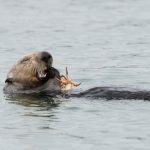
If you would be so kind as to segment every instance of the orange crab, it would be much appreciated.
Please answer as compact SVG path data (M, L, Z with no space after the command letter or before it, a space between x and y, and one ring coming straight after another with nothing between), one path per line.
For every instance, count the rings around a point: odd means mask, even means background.
M82 83L78 83L80 84L73 82L75 81L70 80L68 76L68 70L66 66L66 74L65 75L61 75L59 76L61 77L56 79L60 82L60 86L62 91L66 91L70 90L74 87L76 87L80 85Z

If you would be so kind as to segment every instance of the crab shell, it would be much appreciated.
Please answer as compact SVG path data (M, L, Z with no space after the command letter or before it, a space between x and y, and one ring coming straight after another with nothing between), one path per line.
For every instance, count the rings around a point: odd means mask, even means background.
M61 85L61 91L68 91L73 89L75 87L70 83L69 83L65 85Z

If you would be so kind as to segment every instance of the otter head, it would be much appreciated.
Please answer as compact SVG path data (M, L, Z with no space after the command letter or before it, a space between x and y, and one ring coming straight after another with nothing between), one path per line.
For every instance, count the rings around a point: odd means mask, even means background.
M7 78L5 82L7 83L7 86L13 85L14 86L18 88L16 89L22 90L27 89L31 89L36 88L44 84L50 79L52 79L56 77L54 76L59 76L59 71L56 69L52 67L53 59L50 53L44 51L42 52L38 52L30 54L24 57L15 64L9 72L7 76Z

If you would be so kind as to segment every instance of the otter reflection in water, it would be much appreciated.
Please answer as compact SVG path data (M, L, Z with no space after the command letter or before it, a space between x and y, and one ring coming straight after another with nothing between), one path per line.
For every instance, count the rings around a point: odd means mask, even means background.
M44 91L48 91L52 93L61 93L62 89L62 83L66 83L67 90L71 90L73 84L74 87L75 85L72 81L67 78L65 80L64 76L61 76L59 72L56 68L52 67L53 58L52 57L48 52L36 52L31 54L24 57L15 64L9 72L7 76L6 83L5 87L4 88L5 93L34 93L34 92L38 93ZM95 87L97 88L92 88L86 91L76 94L71 94L66 96L73 97L88 97L93 98L120 99L141 99L150 100L150 91L134 90L128 90L119 88L107 87Z

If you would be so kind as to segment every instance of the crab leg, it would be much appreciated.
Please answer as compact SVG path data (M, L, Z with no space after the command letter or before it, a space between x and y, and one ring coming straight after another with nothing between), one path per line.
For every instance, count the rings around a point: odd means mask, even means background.
M68 76L68 70L66 66L66 78L69 79Z
M71 84L76 87L80 85L81 85L81 83L77 83L79 84L73 82L72 80Z
M73 81L69 79L67 66L66 68L66 74L64 75L60 75L60 78L56 78L58 77L55 78L60 82L61 85L68 86L66 85L71 84L71 86L75 86L76 87L80 85L81 83L78 84L73 82Z

